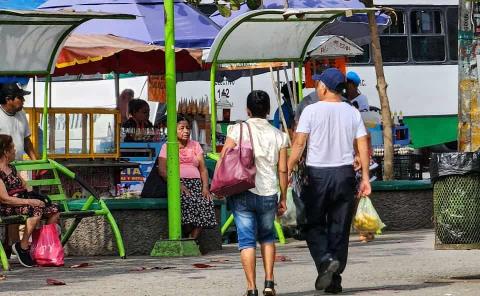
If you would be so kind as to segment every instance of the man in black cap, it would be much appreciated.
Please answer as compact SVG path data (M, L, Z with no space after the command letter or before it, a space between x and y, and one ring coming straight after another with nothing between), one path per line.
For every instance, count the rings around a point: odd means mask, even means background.
M25 101L24 96L31 93L22 89L15 83L0 84L0 134L10 135L12 137L16 150L16 160L22 160L24 152L33 160L37 159L34 147L30 139L31 133L26 114L22 109ZM8 230L7 253L10 253L10 246L14 243L19 240L18 225L9 225Z
M359 186L358 196L367 196L372 192L369 180L369 157L367 133L359 111L350 105L342 101L341 94L345 86L346 81L345 76L337 69L331 68L318 75L314 75L313 79L318 81L316 91L320 101L306 107L300 117L292 150L288 163L289 176L297 164L306 146L307 150L306 169L308 177L308 184L302 198L305 204L306 223L305 230L307 243L318 272L315 288L330 293L338 293L342 292L341 281L341 274L344 270L347 262L349 235L355 198L354 145L357 146L362 167L362 179Z
M17 151L16 160L22 160L24 152L33 160L37 159L34 147L30 139L31 133L26 115L23 109L25 99L24 96L30 94L30 92L24 90L14 83L0 85L0 134L6 134L12 136Z

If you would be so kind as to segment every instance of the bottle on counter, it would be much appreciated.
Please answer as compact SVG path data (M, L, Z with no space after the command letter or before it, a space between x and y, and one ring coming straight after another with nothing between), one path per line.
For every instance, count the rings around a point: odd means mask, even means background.
M403 113L404 112L400 111L399 116L399 124L400 126L404 126L405 125L404 122Z

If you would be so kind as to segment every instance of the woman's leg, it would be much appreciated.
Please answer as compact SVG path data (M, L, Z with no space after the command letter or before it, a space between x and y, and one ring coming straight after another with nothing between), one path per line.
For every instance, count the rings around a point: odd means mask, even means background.
M247 290L256 290L256 227L257 223L255 214L252 210L251 200L250 193L246 192L234 197L229 197L228 200L229 207L233 214L236 227L237 227L237 232L240 254L241 261L247 281Z
M199 236L202 230L202 228L200 227L194 227L190 234L190 237L193 239L198 239Z
M244 270L247 282L247 290L255 290L256 288L256 249L254 248L244 248L246 249L242 249L240 254L241 258L242 265Z
M20 241L20 245L23 250L27 250L29 247L29 239L36 227L39 223L42 217L38 216L33 216L35 217L28 218L26 222L25 227L24 233L22 238Z
M274 281L274 275L273 275L275 256L275 235L274 224L277 208L277 194L272 196L256 196L257 210L256 208L257 217L258 239L261 245L262 255L265 273L265 281Z
M276 249L274 243L264 243L262 244L261 245L261 250L263 262L265 273L265 280L268 281L273 281L274 279L273 273L274 267Z

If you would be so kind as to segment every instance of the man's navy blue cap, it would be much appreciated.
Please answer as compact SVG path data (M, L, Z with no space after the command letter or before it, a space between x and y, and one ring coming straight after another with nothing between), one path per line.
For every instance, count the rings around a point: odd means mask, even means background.
M339 70L335 68L329 68L325 70L320 74L314 74L312 77L313 80L315 80L323 82L328 89L333 90L340 92L345 88L346 79L343 73Z

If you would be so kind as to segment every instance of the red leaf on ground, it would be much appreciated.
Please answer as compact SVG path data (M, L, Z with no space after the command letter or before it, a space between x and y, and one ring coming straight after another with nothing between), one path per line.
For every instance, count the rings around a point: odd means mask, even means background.
M46 281L48 285L56 285L54 286L61 285L66 285L66 283L55 279L47 279Z
M91 266L88 264L90 263L82 263L78 264L70 266L70 268L82 268Z
M0 275L0 281L2 281L6 280L6 275Z
M192 265L196 268L209 268L214 267L214 266L206 264L201 263L197 263Z
M137 272L146 270L146 267L135 267L137 268L130 269L130 271Z
M283 262L292 261L291 258L290 258L286 256L280 255L276 255L275 258L275 262Z

